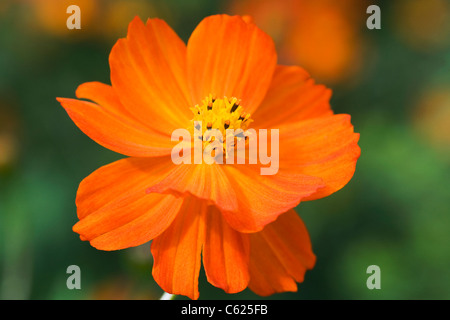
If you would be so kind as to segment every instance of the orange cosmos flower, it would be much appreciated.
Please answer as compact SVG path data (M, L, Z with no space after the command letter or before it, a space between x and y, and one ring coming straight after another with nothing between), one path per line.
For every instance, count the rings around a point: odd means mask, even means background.
M216 15L204 19L191 35L187 46L163 20L149 19L145 25L137 17L130 23L127 38L118 40L110 53L111 86L97 82L83 83L76 91L77 98L94 101L57 98L76 125L86 134L101 145L129 157L100 168L81 182L76 199L79 222L72 228L93 246L102 250L115 250L140 245L153 239L151 250L154 258L153 275L156 281L166 292L198 298L198 277L202 258L208 282L230 293L239 292L248 287L260 295L297 290L296 282L302 282L305 271L313 267L315 261L306 227L293 209L302 201L323 198L342 188L352 177L360 150L357 144L359 135L354 132L348 115L334 115L329 105L330 90L316 84L302 68L278 65L273 41L253 23L238 16ZM233 111L240 113L239 120L233 118L233 127L244 126L243 118L254 120L249 124L252 128L279 129L279 171L273 175L260 175L261 164L173 164L171 157L172 149L177 142L171 141L171 134L175 129L192 127L192 119L201 112L205 119L214 112L214 126L231 124L227 116L232 117ZM233 109L211 109L229 105L229 99L234 101ZM212 94L216 97L217 105L210 106Z

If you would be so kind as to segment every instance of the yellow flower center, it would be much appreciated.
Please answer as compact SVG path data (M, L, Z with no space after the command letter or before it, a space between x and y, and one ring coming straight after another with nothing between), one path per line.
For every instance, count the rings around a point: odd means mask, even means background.
M217 98L211 94L203 99L201 104L191 108L194 115L189 130L195 139L203 140L203 149L208 145L215 141L218 132L220 132L222 141L218 141L223 144L223 153L226 158L228 155L229 148L235 146L235 141L238 140L246 139L245 132L253 120L250 118L250 114L244 112L244 108L240 104L241 100L234 97L230 98L225 97L221 98Z

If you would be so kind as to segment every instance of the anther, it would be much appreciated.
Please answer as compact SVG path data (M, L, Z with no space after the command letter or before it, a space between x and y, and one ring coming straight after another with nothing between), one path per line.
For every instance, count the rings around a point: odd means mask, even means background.
M248 140L244 132L248 127L251 121L250 114L243 112L243 108L241 105L241 100L235 97L230 98L225 96L218 98L215 94L211 94L202 100L202 105L196 105L191 109L194 115L191 126L189 130L194 132L196 138L204 142L203 147L208 144L215 142L215 140L223 145L223 151L228 153L228 148L235 148L236 142L244 139ZM217 137L211 134L213 129L217 130L222 134ZM227 132L231 128L240 130L241 131L231 133ZM202 125L202 120L204 124L204 131L201 131ZM221 149L219 148L214 151L216 152Z

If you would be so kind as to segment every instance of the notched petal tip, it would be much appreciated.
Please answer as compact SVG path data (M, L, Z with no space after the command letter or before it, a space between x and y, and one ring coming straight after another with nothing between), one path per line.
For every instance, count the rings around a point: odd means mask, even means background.
M180 213L170 226L159 236L154 239L151 245L151 250L154 260L152 274L154 279L164 291L187 296L192 299L198 299L199 295L198 286L198 278L201 266L201 252L205 237L205 215L207 208L205 203L194 198L195 197L186 198Z
M248 15L243 15L242 18L245 22L250 24L254 24L254 21L252 16Z
M111 72L110 78L113 87L123 107L139 119L152 119L149 124L153 130L168 135L176 128L183 128L189 120L190 114L189 106L191 106L189 91L187 87L186 70L186 45L164 21L159 19L148 19L145 25L137 15L129 24L126 38L119 39L113 47L109 56L109 61Z
M303 282L306 270L314 268L316 257L312 251L311 242L306 227L300 218L294 210L290 210L278 218L275 222L267 226L263 231L251 235L250 278L249 288L259 295L264 296L288 291L297 292L297 283Z
M131 21L129 25L127 37L128 37L129 34L131 29L134 27L139 26L137 25L142 26L144 25L144 23L141 18L137 15L135 15L135 16L132 21Z

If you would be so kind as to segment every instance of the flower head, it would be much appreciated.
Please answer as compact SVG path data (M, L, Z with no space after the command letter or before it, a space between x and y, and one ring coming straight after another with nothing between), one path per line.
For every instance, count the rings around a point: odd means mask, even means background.
M76 200L79 222L72 228L93 246L102 250L115 250L139 245L152 240L151 249L154 258L153 277L166 292L198 298L198 277L202 258L208 282L230 293L240 292L248 287L261 296L277 292L295 291L306 270L313 267L315 261L306 227L293 209L302 201L322 198L342 188L352 177L360 150L357 144L359 135L354 132L348 115L334 115L329 105L330 90L316 84L302 68L278 65L273 41L251 21L238 16L217 15L205 18L194 31L186 45L163 20L149 19L145 25L138 17L130 23L127 38L118 40L110 53L111 85L94 82L81 84L76 91L77 98L91 101L57 98L76 125L86 134L101 145L129 157L100 168L82 181L79 187ZM194 133L196 122L202 122L201 135L202 151L213 139L204 137L210 129L217 129L228 140L239 140L237 136L227 136L226 129L279 129L279 168L275 175L261 175L260 170L268 163L187 163L175 164L172 160L173 148L180 142L171 140L172 131L182 128ZM230 145L221 140L224 149Z

